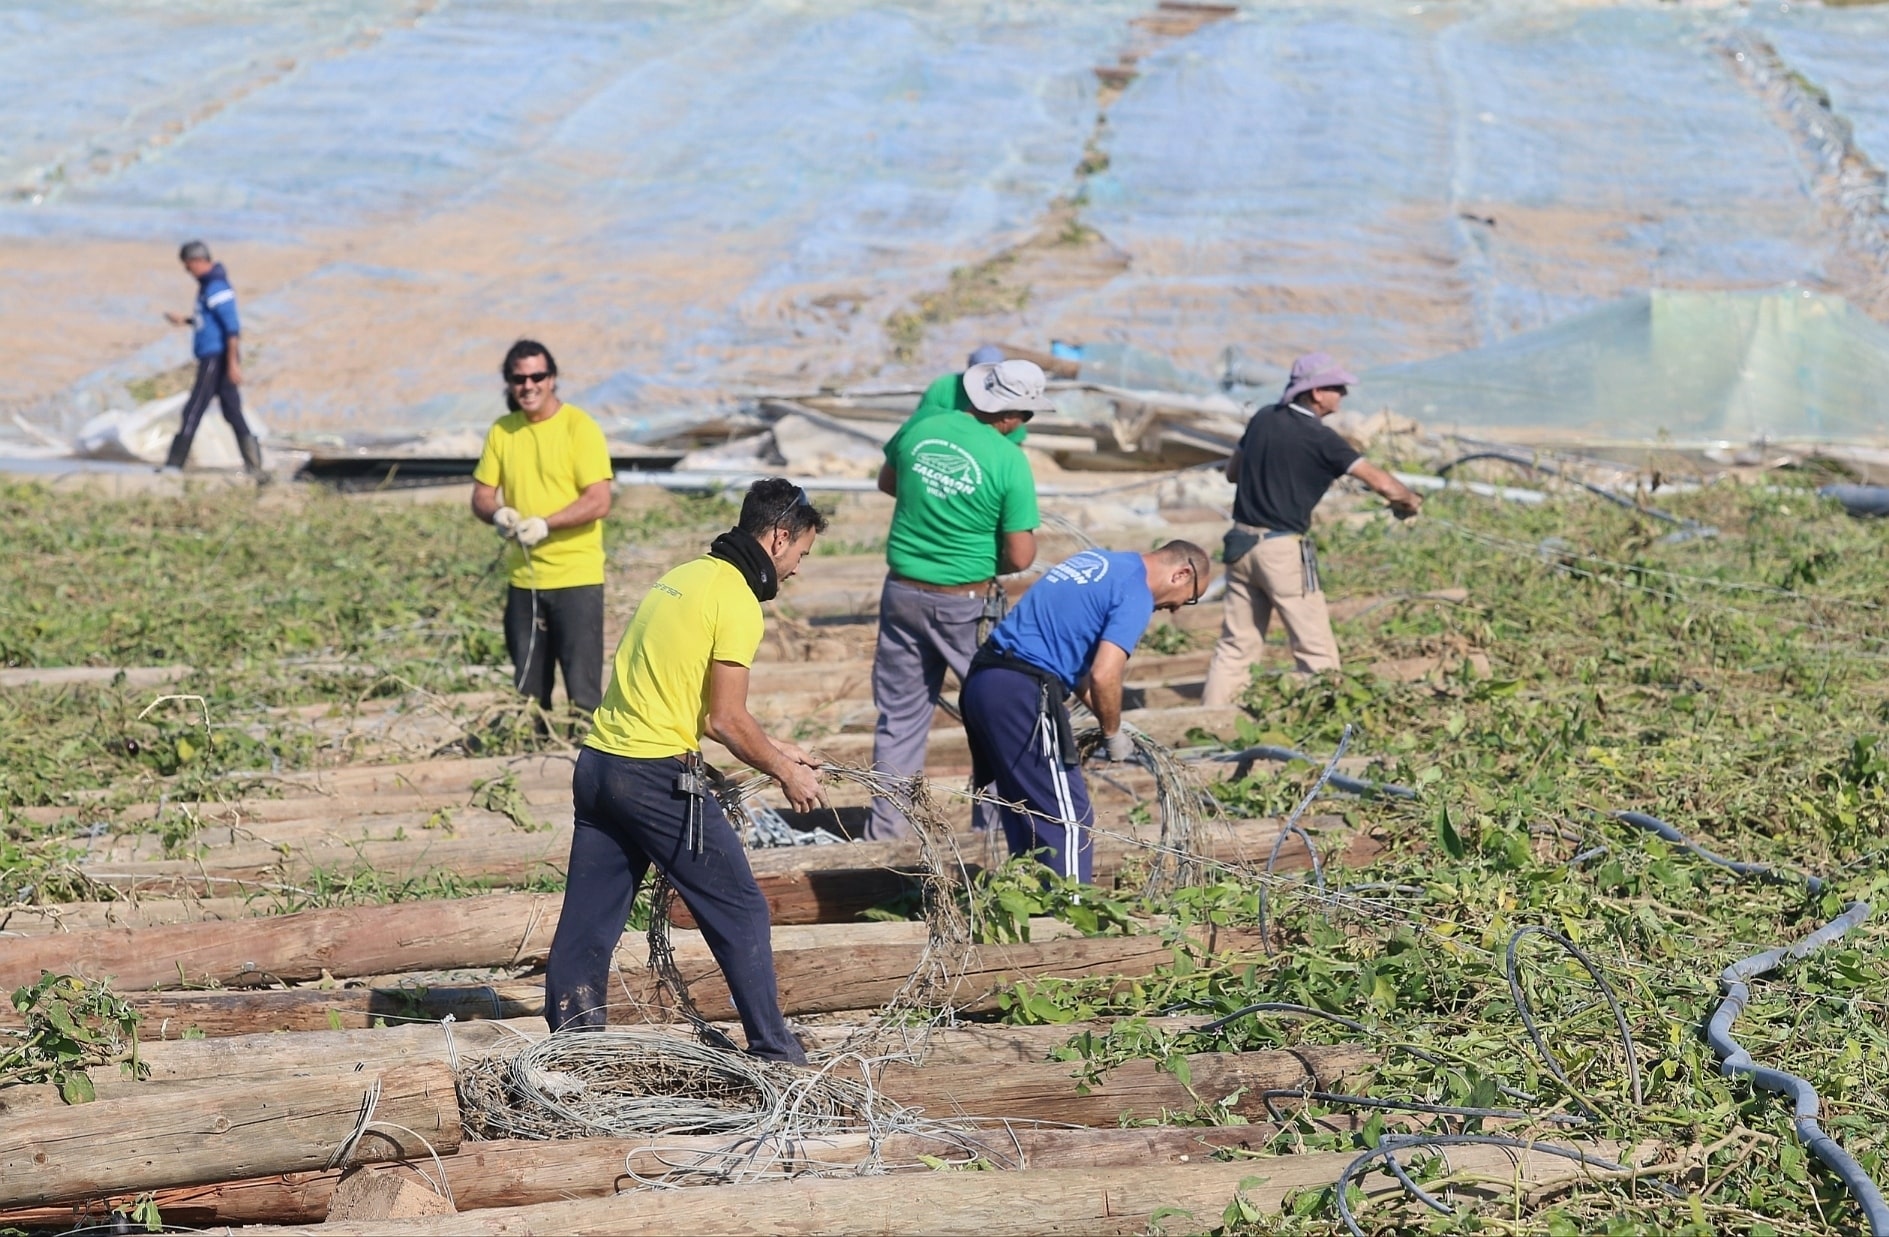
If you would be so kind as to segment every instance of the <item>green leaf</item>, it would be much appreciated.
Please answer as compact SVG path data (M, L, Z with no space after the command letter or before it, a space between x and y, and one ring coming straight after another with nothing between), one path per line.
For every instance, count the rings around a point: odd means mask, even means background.
M61 1094L66 1103L72 1105L93 1102L96 1098L95 1086L90 1076L82 1071L60 1074L57 1080Z
M1448 806L1444 804L1439 809L1437 819L1437 830L1440 843L1451 859L1462 860L1466 853L1464 843L1453 824Z

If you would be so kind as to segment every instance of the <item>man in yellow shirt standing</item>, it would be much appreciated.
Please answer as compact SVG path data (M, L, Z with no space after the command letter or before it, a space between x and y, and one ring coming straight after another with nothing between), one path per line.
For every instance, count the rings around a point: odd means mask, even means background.
M772 956L769 911L739 839L703 779L700 738L717 739L742 761L777 781L793 809L809 812L824 803L815 760L798 746L767 736L746 706L750 669L765 630L762 606L795 571L827 524L801 488L782 478L755 481L745 497L737 526L714 540L707 555L670 570L641 601L614 656L610 685L577 761L573 785L575 827L563 907L546 968L546 1017L552 1031L604 1028L611 962L639 886L652 863L665 875L693 915L728 984L753 1056L804 1064L805 1055L781 1013Z
M602 521L611 508L612 463L603 433L586 411L558 400L556 361L542 343L521 339L510 348L501 367L509 411L488 432L474 475L472 512L506 540L510 584L504 622L516 689L550 708L556 666L562 666L567 697L577 710L595 711L602 693L604 578Z

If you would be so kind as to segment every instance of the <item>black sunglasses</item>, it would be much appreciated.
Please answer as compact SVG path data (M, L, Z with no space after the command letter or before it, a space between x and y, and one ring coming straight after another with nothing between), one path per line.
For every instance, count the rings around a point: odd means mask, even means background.
M541 371L534 373L513 373L507 376L507 381L510 385L519 386L532 385L547 382L555 378L555 374L549 371Z
M1193 580L1190 598L1183 604L1187 606L1197 605L1204 591L1197 568L1190 562L1187 567Z
M796 487L795 496L786 504L782 507L779 514L772 523L771 527L778 528L786 527L788 517L798 507L814 508L811 500L804 487Z

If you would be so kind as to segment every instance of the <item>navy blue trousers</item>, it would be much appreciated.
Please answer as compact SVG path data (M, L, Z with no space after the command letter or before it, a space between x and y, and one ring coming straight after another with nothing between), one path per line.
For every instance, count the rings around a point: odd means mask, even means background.
M573 782L575 827L562 914L552 943L546 976L546 1017L552 1031L605 1027L611 964L638 888L652 863L663 872L693 915L726 979L748 1041L748 1052L759 1057L804 1064L806 1056L782 1016L772 955L769 912L736 833L712 796L702 803L702 854L690 853L687 836L688 798L674 787L683 766L679 758L631 759L586 748L579 755Z
M174 436L167 460L168 467L183 468L202 419L212 399L216 400L239 445L251 435L242 411L240 388L228 380L227 354L198 358L198 369L192 389L182 410L179 433Z
M1027 674L995 665L973 668L961 693L961 712L975 764L992 778L996 795L1008 804L1021 803L1027 810L1006 806L998 810L1012 855L1048 850L1041 860L1059 874L1092 880L1094 814L1075 752L1062 752L1055 719L1044 710L1041 683Z

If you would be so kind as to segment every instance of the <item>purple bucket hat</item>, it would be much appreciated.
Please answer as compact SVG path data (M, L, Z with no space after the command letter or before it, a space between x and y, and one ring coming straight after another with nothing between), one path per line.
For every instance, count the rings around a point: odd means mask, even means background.
M1292 366L1288 383L1281 399L1281 403L1289 403L1305 392L1321 388L1354 385L1357 381L1356 377L1340 366L1334 358L1324 352L1314 352L1299 357Z

